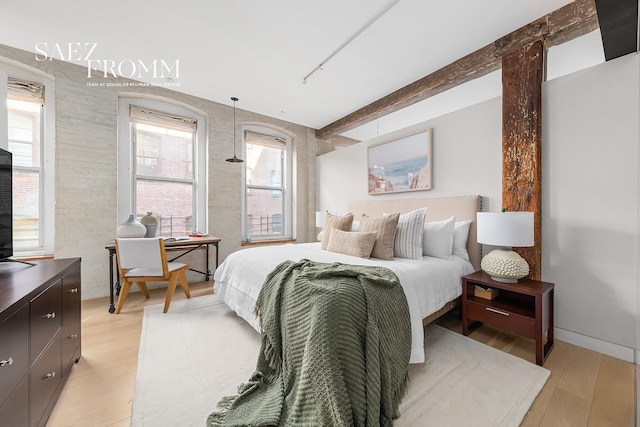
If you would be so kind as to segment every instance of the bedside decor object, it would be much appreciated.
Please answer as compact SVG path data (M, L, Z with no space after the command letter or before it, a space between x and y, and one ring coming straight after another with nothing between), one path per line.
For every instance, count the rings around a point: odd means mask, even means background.
M499 295L499 290L491 288L484 288L480 286L476 285L474 288L470 289L470 295L485 299L492 300Z
M520 255L510 249L514 247L530 247L534 245L534 212L477 212L477 242L483 244L499 247L483 257L481 264L482 270L489 274L493 280L505 283L514 283L529 274L529 265Z
M127 219L117 227L116 234L116 238L125 238L144 237L147 232L147 228L141 223L136 219L134 214L131 214Z
M146 238L151 238L156 237L157 230L158 224L158 219L154 216L152 212L147 212L146 216L142 217L140 221L144 226L146 228L146 232L144 236ZM203 236L198 236L201 237Z
M236 136L235 138L236 132L236 103L239 99L237 97L233 97L230 99L234 102L233 109L233 138L234 154L232 158L230 158L226 159L226 162L235 163L243 163L244 161L236 156Z

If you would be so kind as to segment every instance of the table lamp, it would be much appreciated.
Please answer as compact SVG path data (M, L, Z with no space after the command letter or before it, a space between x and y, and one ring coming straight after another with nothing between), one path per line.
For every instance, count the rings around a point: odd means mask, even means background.
M315 220L316 228L323 228L324 224L325 216L326 213L323 211L317 211L315 214Z
M519 279L529 275L529 265L519 254L511 250L512 247L530 247L534 245L534 212L478 212L477 217L477 242L483 244L498 247L483 257L481 264L482 270L489 274L493 280L506 283L517 283Z

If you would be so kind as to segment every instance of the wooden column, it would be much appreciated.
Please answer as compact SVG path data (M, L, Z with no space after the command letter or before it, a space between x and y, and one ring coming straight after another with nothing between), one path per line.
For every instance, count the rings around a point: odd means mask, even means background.
M542 87L544 63L544 49L542 41L536 41L502 57L503 110L502 146L503 150L502 207L508 211L527 211L534 212L534 238L535 246L530 248L514 248L518 253L526 259L530 267L530 277L540 281L541 271L541 151Z

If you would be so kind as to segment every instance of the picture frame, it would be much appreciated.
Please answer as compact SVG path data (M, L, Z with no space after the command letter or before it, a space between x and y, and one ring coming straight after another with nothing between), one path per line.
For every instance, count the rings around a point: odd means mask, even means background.
M432 129L427 129L420 132L378 144L369 146L367 150L368 182L368 194L373 195L400 192L432 190Z

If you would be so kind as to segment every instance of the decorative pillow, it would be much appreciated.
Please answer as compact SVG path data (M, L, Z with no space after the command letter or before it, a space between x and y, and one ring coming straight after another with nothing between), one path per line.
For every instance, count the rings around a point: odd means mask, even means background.
M381 217L369 217L365 215L361 216L359 232L377 232L377 237L371 255L372 257L387 260L392 260L394 255L394 241L399 218L399 212Z
M331 234L333 229L339 229L337 230L347 231L351 230L353 219L353 214L350 213L343 216L337 216L327 212L325 218L322 234L321 247L322 249L326 250L328 245Z
M470 227L472 220L466 220L464 221L459 221L455 223L453 238L452 254L460 257L468 261L469 257L467 250L467 243L468 235Z
M396 257L415 259L422 259L423 247L423 230L427 208L421 208L408 213L399 215L398 225L394 243L394 252Z
M351 231L354 232L360 231L360 221L355 220L352 222Z
M452 253L454 229L455 227L455 216L453 216L447 220L430 222L424 223L424 233L423 254L429 256L436 257L444 259L448 259Z
M377 232L349 232L336 229L333 229L328 244L327 251L334 252L364 258L369 258L373 249L376 240Z

